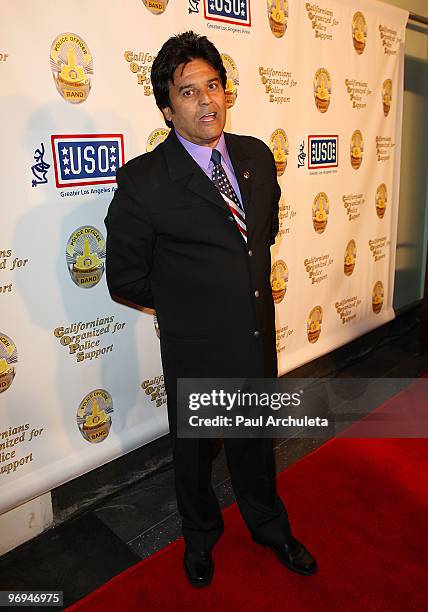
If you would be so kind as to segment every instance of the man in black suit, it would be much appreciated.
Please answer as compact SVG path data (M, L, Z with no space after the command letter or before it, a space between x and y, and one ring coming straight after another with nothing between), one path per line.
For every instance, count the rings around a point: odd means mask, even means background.
M132 159L117 172L118 187L107 214L107 282L112 295L156 310L160 331L161 352L168 402L168 414L172 440L177 499L186 547L183 566L190 583L195 586L207 586L214 575L211 549L223 532L223 519L211 482L213 440L177 438L177 378L252 377L277 377L274 308L270 285L271 250L278 228L278 205L280 194L273 157L268 147L256 138L223 133L226 116L225 88L226 74L218 51L207 38L188 32L168 39L153 62L151 76L155 100L172 132L153 152ZM235 496L246 525L257 542L272 547L281 562L294 571L307 575L316 572L316 563L307 549L293 537L285 508L275 489L275 474L272 439L224 439L225 450Z

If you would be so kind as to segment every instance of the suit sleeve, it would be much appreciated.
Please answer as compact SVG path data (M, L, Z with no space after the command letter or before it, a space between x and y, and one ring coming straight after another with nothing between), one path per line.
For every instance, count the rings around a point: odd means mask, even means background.
M273 196L272 217L271 240L271 244L272 246L275 242L276 237L279 230L279 202L281 195L281 189L278 183L277 176L277 172L276 167L273 156L271 156L272 169L273 175Z
M153 227L143 202L138 196L134 185L124 166L117 173L117 183L118 187L111 202L105 222L107 230L106 257L106 278L108 287L112 297L126 300L140 306L155 308L151 289L150 278L155 238Z

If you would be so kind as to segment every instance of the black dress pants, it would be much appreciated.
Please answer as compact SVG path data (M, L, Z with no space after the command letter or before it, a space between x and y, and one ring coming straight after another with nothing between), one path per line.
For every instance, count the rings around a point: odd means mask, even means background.
M291 537L291 529L285 507L276 492L273 448L272 439L249 438L251 439L224 439L225 451L233 488L240 512L250 532L265 544L286 543ZM182 531L188 550L210 550L220 537L224 528L221 511L211 483L212 465L216 440L203 438L195 439L173 437L173 453L176 493L179 512L182 518Z

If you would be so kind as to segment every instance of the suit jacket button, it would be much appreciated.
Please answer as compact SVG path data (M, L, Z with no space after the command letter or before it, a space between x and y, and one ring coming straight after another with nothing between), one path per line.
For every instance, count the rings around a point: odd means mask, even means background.
M260 294L259 290L255 290L254 294L257 299L260 295Z
M252 257L253 255L253 251L250 249L248 252L249 257Z
M253 335L256 339L257 338L260 336L260 331L256 330L255 330Z

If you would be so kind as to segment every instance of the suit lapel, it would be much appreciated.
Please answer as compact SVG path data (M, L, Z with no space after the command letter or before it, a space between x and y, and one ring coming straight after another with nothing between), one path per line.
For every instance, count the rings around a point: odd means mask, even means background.
M230 159L232 163L241 194L242 199L246 215L250 212L250 208L252 185L253 180L252 176L254 171L251 161L251 159L245 149L240 144L238 140L231 134L225 133L225 140Z
M229 210L223 198L216 187L178 140L173 129L172 129L166 140L161 145L167 164L170 176L172 180L177 182L187 189L227 211Z
M172 128L166 140L159 146L165 157L171 179L184 188L207 200L226 211L230 212L228 207L220 193L212 182L178 140ZM256 170L254 162L241 144L238 137L232 134L224 133L227 149L232 163L239 187L246 215L246 226L249 233L253 225L253 219L256 212L251 205L252 186Z

